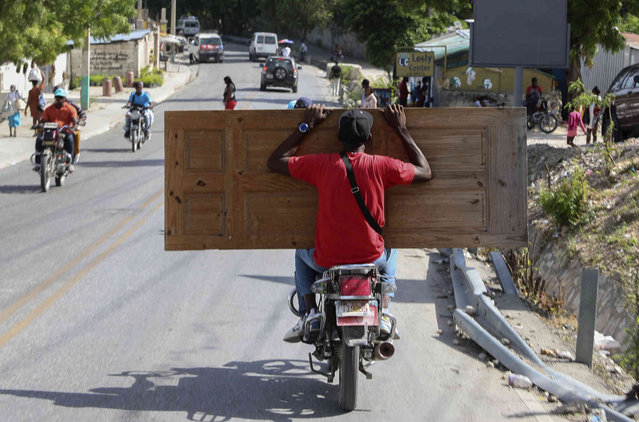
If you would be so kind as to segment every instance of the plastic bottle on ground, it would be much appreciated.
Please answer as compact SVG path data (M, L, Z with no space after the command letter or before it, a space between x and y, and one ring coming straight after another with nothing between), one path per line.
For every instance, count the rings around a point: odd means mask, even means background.
M526 389L531 387L533 385L530 379L526 376L519 374L510 374L508 378L508 384L513 387Z

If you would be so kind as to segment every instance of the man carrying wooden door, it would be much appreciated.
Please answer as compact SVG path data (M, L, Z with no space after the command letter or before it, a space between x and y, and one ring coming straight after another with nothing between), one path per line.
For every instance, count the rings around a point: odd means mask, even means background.
M372 115L364 110L350 110L343 113L339 120L338 137L344 147L343 154L314 154L298 157L293 157L304 137L325 120L331 112L322 105L314 105L306 110L304 122L272 153L267 162L269 169L275 172L305 181L317 188L319 201L315 237L315 247L309 250L297 249L295 259L295 280L302 316L295 326L285 334L284 341L299 342L307 329L311 332L319 330L315 297L310 288L318 275L331 266L349 264L373 263L378 266L381 278L385 281L394 283L397 264L397 252L384 247L384 240L381 233L384 225L384 190L394 185L426 182L432 178L430 165L408 131L403 106L390 104L383 112L388 124L397 132L411 163L387 157L365 154L365 142L371 137ZM382 315L382 330L390 334L390 321ZM383 313L388 313L390 297L384 296ZM347 174L347 166L352 168L352 175ZM356 184L353 188L353 174Z

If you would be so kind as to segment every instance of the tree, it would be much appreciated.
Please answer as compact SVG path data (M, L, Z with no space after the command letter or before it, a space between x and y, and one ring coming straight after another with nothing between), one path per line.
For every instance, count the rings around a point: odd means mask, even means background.
M128 18L135 16L135 0L45 0L38 2L27 0L13 0L9 2L0 2L0 63L11 61L16 63L29 59L34 59L40 63L50 63L60 54L69 49L68 40L82 46L88 27L94 37L103 38L109 37L117 33L129 31Z
M340 0L336 6L336 22L345 28L349 29L356 33L359 40L366 44L366 55L371 64L389 70L393 66L395 54L397 48L413 46L417 43L427 40L434 34L442 32L446 26L454 22L455 16L444 10L438 10L430 9L426 3L418 1L382 0L371 0L364 2L357 0Z
M602 0L595 2L588 0L568 0L568 22L571 26L570 48L570 66L567 77L568 81L575 81L581 78L581 59L588 66L592 65L592 60L600 44L604 49L614 52L620 51L625 45L625 40L619 31L618 27L624 15L629 12L639 14L639 3L635 0Z
M619 27L620 31L624 32L628 32L632 33L639 34L639 16L631 15L633 14L628 14Z
M302 3L298 0L262 0L261 8L266 16L274 23L276 30L283 31L288 37L299 36L306 38L308 32L316 28L322 28L329 24L333 17L333 10L336 0L307 0Z

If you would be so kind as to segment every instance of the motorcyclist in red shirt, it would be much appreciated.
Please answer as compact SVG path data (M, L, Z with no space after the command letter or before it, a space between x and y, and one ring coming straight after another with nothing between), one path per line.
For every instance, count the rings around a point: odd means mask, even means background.
M306 181L317 188L319 200L314 250L297 249L295 258L296 274L295 279L302 316L296 325L285 334L284 341L299 342L305 330L319 330L319 325L307 327L306 320L318 323L315 296L309 289L317 274L332 266L345 264L374 263L378 265L381 277L385 281L394 282L397 254L395 250L385 248L383 237L369 224L353 195L342 156L338 154L314 154L298 157L294 156L301 142L314 127L322 123L331 112L322 105L314 105L306 110L305 120L269 157L268 166L272 171ZM410 163L384 156L365 154L365 142L371 137L372 115L364 110L348 110L339 118L338 137L343 144L345 153L352 166L361 195L370 213L380 227L384 227L384 190L394 185L426 182L432 178L430 166L406 127L406 119L402 105L390 105L383 111L388 124L395 129L409 157ZM390 297L385 295L382 306L383 312L388 313ZM390 323L382 317L382 330L390 331Z

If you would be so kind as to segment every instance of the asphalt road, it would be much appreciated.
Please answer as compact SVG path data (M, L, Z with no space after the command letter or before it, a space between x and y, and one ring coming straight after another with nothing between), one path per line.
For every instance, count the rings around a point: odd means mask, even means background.
M259 91L259 64L249 63L245 47L228 46L224 64L200 64L198 79L157 108L152 140L132 154L120 127L86 142L78 168L62 188L53 187L47 195L40 192L38 176L27 162L0 170L0 421L67 421L296 420L309 419L435 421L551 420L530 393L509 389L500 371L488 368L476 356L478 349L464 342L456 346L449 308L453 298L441 296L450 289L443 266L429 265L429 256L439 257L435 251L401 250L397 297L391 308L398 318L403 339L396 343L396 356L373 366L373 381L360 376L359 410L344 414L337 406L338 387L308 370L308 345L283 343L282 336L297 320L286 307L286 297L293 285L293 254L292 250L167 252L163 251L163 111L181 109L222 109L223 76L230 75L237 85L239 109L281 108L300 95L326 102L329 86L319 70L307 66L301 70L298 95L285 90Z

